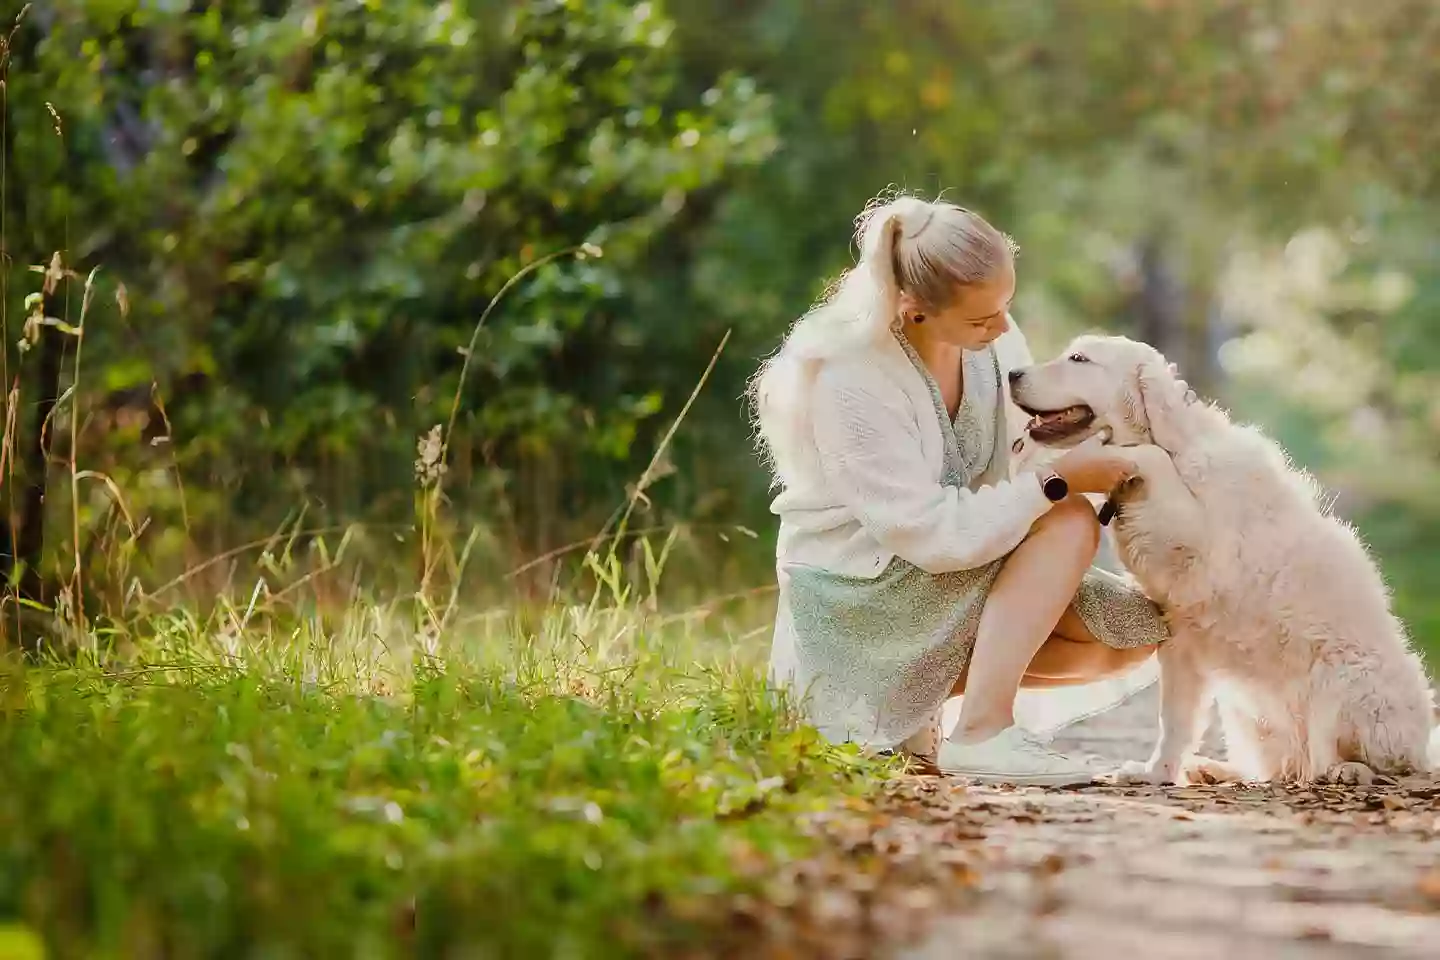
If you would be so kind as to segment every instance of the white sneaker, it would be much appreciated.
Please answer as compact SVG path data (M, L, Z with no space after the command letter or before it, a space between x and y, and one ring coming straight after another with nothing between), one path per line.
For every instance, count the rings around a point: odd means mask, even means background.
M1063 786L1081 785L1094 782L1097 773L1085 761L1059 753L1046 745L1039 737L1017 726L1012 726L990 739L977 743L958 743L948 739L939 746L937 766L945 775L966 778L982 782L1008 783L1018 785Z
M944 737L941 729L942 711L937 710L927 723L910 738L902 743L900 749L904 752L916 757L933 760L937 754L939 746Z

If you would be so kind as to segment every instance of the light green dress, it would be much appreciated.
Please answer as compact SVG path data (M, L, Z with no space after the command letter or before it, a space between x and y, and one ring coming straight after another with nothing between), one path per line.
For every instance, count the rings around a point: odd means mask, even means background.
M790 617L795 640L796 674L808 718L832 742L858 742L882 750L934 734L940 710L969 661L985 601L1005 558L971 569L931 575L898 556L874 579L839 574L811 565L787 564ZM909 342L897 334L909 358L928 383L945 443L945 485L973 487L978 477L1004 472L1009 458L998 361L992 348L963 354L964 398L952 423L938 387ZM1114 648L1131 648L1160 642L1168 636L1159 609L1125 578L1092 566L1071 604L1096 639Z

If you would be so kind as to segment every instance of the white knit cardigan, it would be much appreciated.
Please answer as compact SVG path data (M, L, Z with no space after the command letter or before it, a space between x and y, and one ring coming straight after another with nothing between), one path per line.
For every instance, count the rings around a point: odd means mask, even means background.
M786 566L799 563L865 579L879 575L896 555L931 574L978 567L1005 556L1025 538L1034 522L1053 506L1042 491L1034 463L1024 458L996 456L1007 467L980 475L972 490L943 485L945 446L930 387L899 343L888 338L876 352L826 362L817 376L811 403L814 449L794 452L817 458L822 469L786 487L770 505L780 519L776 558L779 600L769 668L774 681L787 683L796 671L795 640L789 617ZM1141 669L1114 680L1074 687L1022 692L1016 704L1018 720L1033 729L1051 729L1104 708L1154 680L1154 669ZM1027 416L1010 402L1008 371L1034 362L1027 341L1012 318L1008 331L993 343L998 361L1009 443L1023 436ZM958 699L946 708L947 730L958 715ZM1113 559L1101 565L1116 569L1111 543L1102 552Z
M877 351L827 362L818 373L811 398L814 449L805 451L805 459L817 458L821 468L789 485L771 504L781 521L776 560L781 565L798 563L859 577L876 577L896 555L933 574L980 567L1007 554L1021 542L1034 522L1051 507L1034 472L1011 469L980 474L973 490L944 485L945 443L930 387L899 343L888 337ZM1023 435L1025 416L1009 401L1008 371L1033 362L1022 332L1013 324L994 344L1009 428L1006 444ZM1013 459L1001 453L994 461L1002 466Z

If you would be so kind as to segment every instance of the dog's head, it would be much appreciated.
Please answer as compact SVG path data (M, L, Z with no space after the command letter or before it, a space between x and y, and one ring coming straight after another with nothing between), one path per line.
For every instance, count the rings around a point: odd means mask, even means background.
M1123 337L1087 335L1075 339L1060 357L1049 362L1012 370L1009 374L1012 401L1033 418L1027 427L1030 437L1042 445L1069 448L1102 431L1109 431L1112 442L1123 445L1152 442L1173 452L1179 429L1174 418L1187 404L1185 392L1163 356L1152 346Z

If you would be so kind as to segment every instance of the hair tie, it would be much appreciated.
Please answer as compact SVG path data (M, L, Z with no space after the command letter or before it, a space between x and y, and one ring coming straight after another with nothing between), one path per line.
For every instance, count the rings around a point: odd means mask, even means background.
M928 226L933 219L936 211L934 205L928 205L926 216L924 220L917 229L912 232L903 234L905 239L913 239L919 236Z

